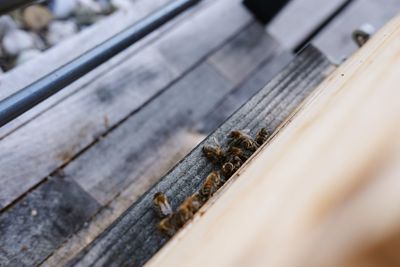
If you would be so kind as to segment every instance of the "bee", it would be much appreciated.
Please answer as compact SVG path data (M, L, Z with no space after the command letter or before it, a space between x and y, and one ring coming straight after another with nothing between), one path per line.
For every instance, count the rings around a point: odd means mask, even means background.
M203 202L199 193L195 193L195 194L188 198L183 204L185 206L194 214L200 209L203 204Z
M193 217L193 214L189 207L185 205L181 205L183 206L180 206L174 215L175 223L176 221L176 226L180 228L188 221Z
M270 135L270 132L265 128L261 128L258 132L256 136L255 140L259 146L260 146L265 143Z
M215 164L223 162L223 161L225 157L225 153L224 151L217 140L214 137L214 143L216 144L210 145L204 145L203 150L203 152L206 158Z
M235 167L233 163L229 162L225 162L227 163L224 163L221 169L221 170L223 174L226 178L227 179L231 177L235 171Z
M183 227L185 223L189 221L193 216L194 215L193 210L193 208L188 200L183 203L182 204L172 216L171 218L171 222L175 227L179 229L179 228Z
M161 220L158 225L158 229L164 234L168 235L169 236L173 236L177 230L178 229L176 225L173 221L173 215L169 215L169 216Z
M243 150L244 149L238 148L240 147L230 146L227 152L227 157L237 157L242 161L244 162L245 161L249 158L248 157Z
M259 146L253 139L251 136L242 131L236 130L234 131L233 131L229 134L229 138L232 139L232 144L235 145L233 146L238 145L249 151L253 152L257 150Z
M220 172L214 171L208 175L199 192L200 195L203 200L207 200L217 191L221 184L221 177L219 173Z
M172 214L172 209L167 198L163 193L159 192L158 192L154 195L153 200L154 209L161 218L163 218Z
M228 162L224 163L221 169L221 170L223 174L226 178L230 178L236 170L237 170L242 166L243 162L238 156L234 156Z

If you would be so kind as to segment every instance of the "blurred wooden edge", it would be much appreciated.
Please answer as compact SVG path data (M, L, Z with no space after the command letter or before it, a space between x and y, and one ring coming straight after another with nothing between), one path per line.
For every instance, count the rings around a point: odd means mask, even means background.
M314 95L307 99L286 125L241 169L195 217L193 221L181 231L148 262L147 266L312 266L400 266L399 258L400 206L400 16L390 22L366 44L321 84Z

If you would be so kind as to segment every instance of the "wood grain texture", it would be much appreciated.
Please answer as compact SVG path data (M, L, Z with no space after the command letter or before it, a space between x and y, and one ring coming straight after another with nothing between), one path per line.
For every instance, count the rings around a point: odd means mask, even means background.
M2 169L0 173L0 181L3 185L0 189L0 207L5 207L56 169L65 164L76 155L97 141L100 136L106 133L141 107L144 103L163 90L172 82L200 62L242 29L250 22L250 17L243 9L238 0L233 1L221 0L210 4L180 25L174 28L151 45L130 57L93 81L74 94L34 120L0 141L0 165ZM182 42L193 32L202 35L202 43L193 44ZM216 15L227 8L231 13L223 18ZM180 49L173 49L173 44L181 42ZM173 58L170 57L171 53L165 49L175 50ZM177 62L186 62L181 67L175 66ZM213 32L208 30L207 25L213 25Z
M103 205L111 200L128 185L133 182L149 169L153 169L158 166L152 166L154 160L151 156L162 144L182 128L191 124L206 113L225 95L231 90L232 86L220 76L207 64L202 64L185 77L173 85L152 101L146 105L136 114L130 118L83 154L63 169L66 175L73 178L88 192Z
M217 128L237 110L262 88L294 58L293 54L287 51L278 50L271 57L267 58L249 78L239 85L219 102L217 104L210 112L198 121L194 127L195 131L205 134L209 134ZM234 68L230 67L224 72L230 72L233 68L235 73L239 67ZM239 65L238 63L241 62L241 58L232 64ZM266 53L266 51L261 53Z
M304 267L325 266L329 267L348 266L398 266L399 260L398 248L400 223L399 191L400 185L400 125L399 84L400 54L400 16L391 22L351 58L320 85L314 95L307 100L297 113L293 114L288 125L280 130L268 144L228 183L210 205L204 208L202 215L197 217L151 260L147 266L287 266ZM378 252L388 256L379 258Z
M31 187L36 184L59 167L67 163L78 153L94 142L105 132L133 111L137 109L175 78L176 76L158 53L151 48L147 48L131 60L126 60L120 67L110 71L98 81L89 85L83 90L67 99L47 113L12 134L0 142L0 165L2 169L0 175L0 180L3 185L0 190L0 206L4 207Z
M106 231L73 260L70 262L69 266L120 266L126 264L142 265L168 240L156 230L155 225L158 220L153 212L152 203L153 194L158 191L163 191L170 197L172 206L176 207L189 195L196 191L212 167L202 156L200 145L175 167L156 185L144 195L131 207ZM268 125L272 129L278 127L306 96L310 94L331 68L330 63L314 49L309 48L300 55L292 63L217 130L209 138L217 137L221 140L231 129L248 128L253 132L260 127Z
M59 266L64 266L82 250L86 246L104 231L110 225L146 191L163 175L174 166L197 145L206 137L186 130L177 132L173 135L154 151L151 156L152 160L146 160L153 163L154 168L149 168L145 171L132 183L128 186L109 203L101 208L95 216L88 222L86 226L73 236L66 241L63 245L52 253L40 266L46 267Z
M48 256L48 255L71 235L83 226L83 224L93 216L99 207L98 203L72 180L60 176L55 177L51 177L47 183L38 190L34 191L4 213L0 215L0 235L1 253L4 257L0 257L0 266L35 266Z

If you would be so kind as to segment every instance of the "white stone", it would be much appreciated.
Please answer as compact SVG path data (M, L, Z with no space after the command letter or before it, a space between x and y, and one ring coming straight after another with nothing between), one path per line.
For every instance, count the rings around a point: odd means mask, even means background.
M51 6L51 10L53 14L54 17L59 18L67 18L75 9L78 5L78 0L54 0Z
M15 56L17 55L24 50L30 49L35 47L35 45L34 38L28 33L22 30L16 29L6 33L2 41L3 49L6 54L11 56Z
M48 28L47 41L50 45L54 45L71 36L75 34L78 30L76 23L74 21L68 20L70 21L54 21L50 24Z
M18 28L18 26L17 24L10 16L6 15L4 16L0 16L0 38L2 38L8 31L13 30Z
M43 40L39 37L40 36L34 33L31 33L31 35L34 41L34 47L39 50L43 50L42 51L46 49L46 45Z
M21 65L30 60L42 54L42 52L36 49L28 49L30 50L25 50L21 52L17 58L16 63L17 66Z
M133 8L131 7L133 6L131 1L129 0L111 0L111 4L114 8L119 9L124 11L128 11Z
M79 0L80 5L85 8L95 13L101 13L102 9L101 5L98 3L92 0Z

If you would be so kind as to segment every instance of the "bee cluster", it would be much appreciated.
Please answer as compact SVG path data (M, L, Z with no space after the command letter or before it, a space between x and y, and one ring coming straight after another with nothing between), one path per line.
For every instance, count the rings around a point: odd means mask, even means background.
M193 217L194 215L209 198L232 176L253 153L267 140L270 134L265 127L259 130L254 139L248 134L243 131L237 130L231 132L228 136L228 148L223 148L215 139L215 144L211 145L204 145L203 150L204 156L219 169L211 172L206 178L199 191L186 199L178 208L174 213L167 198L163 193L159 192L154 195L153 201L154 207L157 213L162 219L158 225L158 229L165 234L171 236Z

